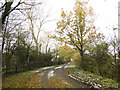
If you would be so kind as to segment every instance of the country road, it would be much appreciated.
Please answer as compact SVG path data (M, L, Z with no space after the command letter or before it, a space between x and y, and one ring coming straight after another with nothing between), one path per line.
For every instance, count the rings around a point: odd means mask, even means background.
M90 86L82 83L76 80L73 80L75 79L69 77L68 74L69 76L68 71L67 73L64 69L66 65L67 66L69 64L65 64L57 67L49 68L48 68L42 71L38 72L38 74L33 77L32 78L28 84L26 84L30 87L28 88L90 88Z

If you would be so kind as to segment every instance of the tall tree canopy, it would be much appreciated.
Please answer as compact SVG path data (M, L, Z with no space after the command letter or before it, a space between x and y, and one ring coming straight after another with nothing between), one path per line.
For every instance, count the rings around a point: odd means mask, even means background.
M101 38L103 35L101 33L97 33L96 30L96 28L94 24L94 16L92 7L87 4L89 3L84 1L78 0L76 0L75 7L74 5L73 11L71 11L68 13L63 10L62 11L61 15L61 19L57 24L57 30L56 28L57 35L53 37L55 38L66 43L74 46L79 50L81 57L82 59L84 54L84 53L89 44L93 43L95 40Z
M4 2L3 4L1 0L0 2L2 5L0 7L0 15L1 13L0 18L1 23L0 32L2 32L3 37L2 44L2 53L4 48L5 42L5 37L8 30L7 29L8 24L10 24L14 26L13 29L19 25L21 25L21 23L24 23L22 22L26 20L23 18L25 14L24 13L25 10L28 10L36 6L37 5L41 4L41 1L38 2L40 3L35 3L35 0L34 0L31 2L27 2L27 0L16 0L18 1L14 0L3 0ZM15 24L12 22L16 21L16 23ZM21 19L20 16L23 15L23 16ZM13 19L11 22L10 19ZM19 16L19 20L18 18ZM14 15L16 16L13 16Z

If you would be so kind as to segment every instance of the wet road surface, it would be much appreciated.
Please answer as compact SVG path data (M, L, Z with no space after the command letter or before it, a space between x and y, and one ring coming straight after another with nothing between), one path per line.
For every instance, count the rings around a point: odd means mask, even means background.
M33 87L34 86L34 88L36 88L40 88L40 87L43 88L90 88L90 86L85 84L73 79L68 76L69 75L68 72L66 72L64 68L66 68L64 67L68 65L69 64L65 64L57 67L52 68L48 68L40 72L36 75L35 76L33 76L37 78L33 78L30 83L34 83L36 86L33 85L30 86L32 89ZM40 86L38 87L36 87L38 86L36 85ZM33 80L36 79L38 80Z

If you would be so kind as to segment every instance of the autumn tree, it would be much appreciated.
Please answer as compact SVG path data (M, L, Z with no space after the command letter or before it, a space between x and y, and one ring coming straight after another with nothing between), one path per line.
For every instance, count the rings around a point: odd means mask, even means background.
M65 61L70 61L70 60L72 56L72 48L69 46L61 46L59 49L59 57L63 57Z
M61 15L61 20L57 23L57 27L56 31L58 35L57 35L53 37L68 44L72 45L78 49L81 56L82 61L83 60L84 52L86 51L86 47L90 44L92 43L97 39L101 38L102 36L102 34L96 32L96 28L94 24L94 19L95 21L94 17L93 10L91 6L88 6L88 2L83 1L79 0L79 1L77 0L73 9L73 11L71 11L68 13L66 13L63 9Z

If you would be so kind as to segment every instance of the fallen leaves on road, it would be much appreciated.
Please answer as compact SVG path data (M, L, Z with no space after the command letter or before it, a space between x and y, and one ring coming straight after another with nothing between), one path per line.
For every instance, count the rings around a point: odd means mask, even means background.
M66 82L68 81L66 81L60 77L55 76L51 78L51 80L50 78L48 82L49 88L75 88L75 87L68 83Z
M46 83L47 85L47 87L44 86L44 83L42 83L42 73L39 73L32 78L31 79L26 85L26 88L75 88L70 84L65 81L65 80L60 77L54 76L48 79Z
M26 84L26 88L44 88L44 87L41 82L42 78L41 79L42 74L40 73L38 73L38 74L31 78L29 82Z

